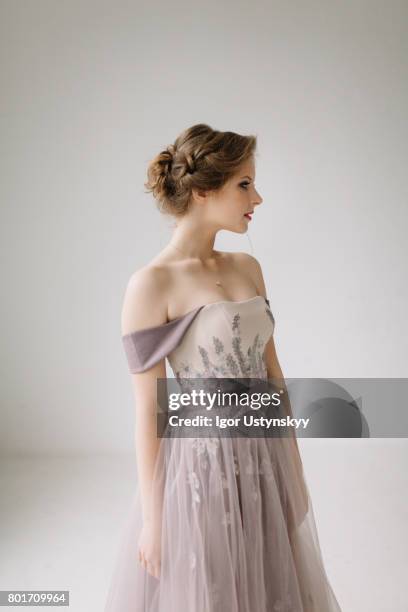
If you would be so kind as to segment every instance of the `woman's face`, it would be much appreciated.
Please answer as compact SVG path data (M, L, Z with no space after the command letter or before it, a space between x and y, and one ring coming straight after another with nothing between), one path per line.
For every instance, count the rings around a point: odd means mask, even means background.
M255 212L255 207L264 201L255 188L255 164L252 156L250 159L243 163L234 176L218 191L208 193L205 199L205 206L202 207L205 222L209 223L218 229L224 229L238 233L245 233L251 221L245 214Z

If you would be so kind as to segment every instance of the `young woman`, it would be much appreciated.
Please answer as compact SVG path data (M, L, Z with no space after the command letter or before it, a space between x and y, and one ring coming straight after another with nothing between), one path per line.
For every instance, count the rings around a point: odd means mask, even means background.
M214 242L219 229L244 234L263 199L255 187L255 161L256 137L214 130L203 123L187 129L149 164L147 188L153 192L162 212L174 216L176 227L169 243L152 261L132 274L126 289L122 313L122 338L133 382L136 410L136 448L139 483L123 536L104 612L341 612L326 575L321 554L312 507L304 477L296 437L187 437L161 438L157 436L157 378L166 379L166 357L178 382L190 378L229 378L284 379L274 348L274 323L259 262L248 254L215 251Z

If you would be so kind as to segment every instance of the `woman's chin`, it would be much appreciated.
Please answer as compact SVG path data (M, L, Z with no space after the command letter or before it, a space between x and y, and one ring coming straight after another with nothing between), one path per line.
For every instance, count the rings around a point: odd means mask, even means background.
M244 216L243 219L234 226L226 227L224 229L231 232L240 234L245 233L247 232L248 226L248 221Z
M240 228L239 233L246 233L248 229L249 221L249 220L244 217L240 224Z
M239 227L228 228L228 231L232 231L234 233L242 234L247 232L247 227L237 226Z

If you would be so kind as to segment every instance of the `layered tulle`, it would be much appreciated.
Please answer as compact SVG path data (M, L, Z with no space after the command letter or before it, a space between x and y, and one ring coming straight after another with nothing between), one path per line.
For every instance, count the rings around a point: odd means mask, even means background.
M104 612L341 612L325 572L311 502L295 437L232 437L219 434L208 437L162 437L156 459L151 494L152 520L158 531L161 543L161 565L159 578L152 576L138 561L138 542L142 527L142 508L139 488L135 493L121 537ZM261 295L239 302L220 301L198 308L168 324L134 332L126 336L125 345L131 373L143 371L166 355L177 379L222 377L267 379L265 347L274 330L275 322L267 301ZM283 402L283 410L290 415L290 404Z
M105 612L226 612L336 612L340 610L324 570L311 502L291 438L213 438L162 438L157 458L153 488L157 524L161 532L161 571L159 579L150 575L138 562L138 537L141 527L140 498L137 490L122 538Z

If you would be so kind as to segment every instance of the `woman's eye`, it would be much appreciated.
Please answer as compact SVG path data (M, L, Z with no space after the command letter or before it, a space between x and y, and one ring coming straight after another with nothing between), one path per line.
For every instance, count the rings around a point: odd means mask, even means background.
M249 184L249 182L244 182L240 184L241 187L245 189L247 189L247 187Z

